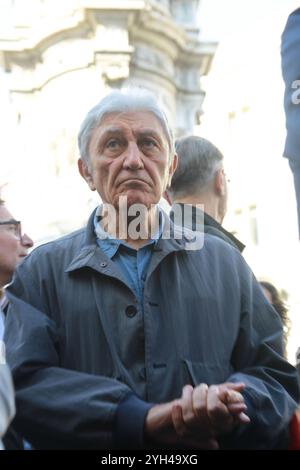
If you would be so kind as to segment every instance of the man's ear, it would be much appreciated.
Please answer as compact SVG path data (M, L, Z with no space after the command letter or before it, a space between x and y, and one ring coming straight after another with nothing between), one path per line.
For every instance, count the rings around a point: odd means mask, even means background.
M176 170L178 162L178 158L177 154L174 154L174 156L172 162L169 166L168 172L169 171L167 184L167 188L169 188L171 186L171 182L172 178L173 175Z
M78 167L80 175L84 178L88 185L91 190L95 192L96 188L94 184L92 173L89 168L87 164L80 158L78 160Z
M218 196L222 196L226 193L225 180L225 176L224 171L221 167L221 169L217 170L215 174L214 181L214 189Z

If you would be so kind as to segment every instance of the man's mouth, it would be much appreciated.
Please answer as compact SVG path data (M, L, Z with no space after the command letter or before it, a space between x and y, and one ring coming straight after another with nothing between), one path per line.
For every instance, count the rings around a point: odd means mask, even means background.
M149 187L149 183L144 180L143 180L136 178L130 178L125 180L123 180L120 184L119 182L118 186L123 185L133 187L139 187L144 185L148 185Z

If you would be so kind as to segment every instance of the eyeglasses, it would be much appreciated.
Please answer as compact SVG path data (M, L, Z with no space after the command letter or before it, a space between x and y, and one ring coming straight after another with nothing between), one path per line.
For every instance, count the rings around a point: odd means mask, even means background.
M6 229L9 233L10 232L20 240L21 240L22 236L21 222L19 221L13 220L10 220L6 221L0 221L0 226L5 226L8 228Z

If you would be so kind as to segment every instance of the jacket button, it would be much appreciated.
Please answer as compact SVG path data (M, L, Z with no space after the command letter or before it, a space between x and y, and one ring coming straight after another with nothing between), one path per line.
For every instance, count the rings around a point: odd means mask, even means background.
M127 316L131 318L135 316L137 313L137 309L134 305L130 305L126 307L125 312Z
M107 262L101 262L100 264L100 268L101 267L103 268L107 266Z

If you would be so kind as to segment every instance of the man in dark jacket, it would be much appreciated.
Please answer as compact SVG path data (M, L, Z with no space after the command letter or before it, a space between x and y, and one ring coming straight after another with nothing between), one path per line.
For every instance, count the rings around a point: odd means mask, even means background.
M0 290L11 281L12 276L17 264L22 260L27 252L28 244L31 239L26 236L22 240L21 227L20 222L14 219L6 207L4 202L0 197ZM2 439L5 435L6 439L9 437L11 443L13 437L15 436L11 428L9 436L5 433L13 417L15 412L14 391L10 372L8 366L4 363L6 362L5 353L5 346L3 342L4 326L5 317L0 304L0 449L3 449ZM11 448L6 440L5 448Z
M281 357L282 332L279 320L238 251L217 238L207 236L203 247L203 237L188 230L177 230L157 205L174 172L177 158L166 118L151 95L141 91L111 93L89 112L82 125L79 135L79 171L92 190L97 190L103 202L91 215L86 228L38 248L22 263L9 290L10 304L6 328L7 356L15 379L17 407L16 428L37 448L176 448L283 448L287 445L289 422L299 398L296 370Z
M169 203L173 205L171 212L171 218L174 219L176 224L183 225L193 230L204 230L205 233L216 236L233 246L242 252L245 246L232 234L223 228L222 223L226 213L228 193L227 180L223 165L223 155L211 142L203 138L196 136L189 136L176 140L176 152L178 156L178 163L176 171L172 178L171 185L166 192L165 196Z
M0 198L0 295L0 353L1 351L1 342L3 337L5 326L5 314L7 307L7 301L3 289L11 280L16 267L24 258L28 254L28 249L33 246L33 242L28 235L22 233L21 222L16 220L8 210L6 206L5 201ZM5 364L1 365L1 355L0 357L0 364L1 374L0 383L0 428L4 426L5 420L2 414L2 410L6 408L7 419L12 417L15 409L13 388L9 370ZM22 440L14 430L11 425L3 438L4 448L10 450L17 450L23 448ZM6 397L4 397L4 404L1 405L3 398L1 395L6 388ZM3 352L5 349L3 342ZM0 430L0 437L2 435Z
M300 131L299 133L300 125L300 7L289 16L282 37L281 53L282 59L282 72L285 84L284 107L285 109L287 134L284 151L284 156L289 159L289 163L294 177L294 183L297 201L298 215L299 236L300 238Z

